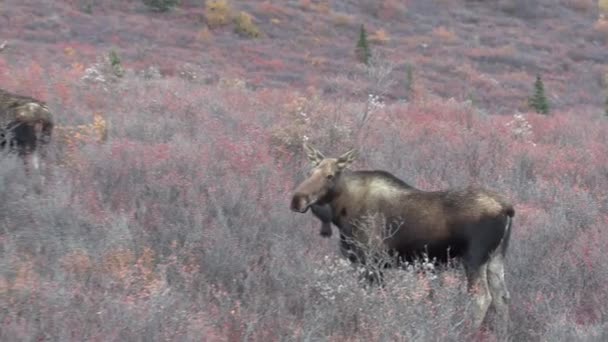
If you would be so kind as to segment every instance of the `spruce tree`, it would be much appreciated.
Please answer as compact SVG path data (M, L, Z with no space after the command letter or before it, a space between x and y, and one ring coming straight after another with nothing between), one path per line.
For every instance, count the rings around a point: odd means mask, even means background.
M548 114L549 110L549 106L548 101L545 95L544 85L540 76L541 75L537 75L536 80L534 84L534 92L533 96L529 98L529 106L537 112L537 113Z
M369 65L369 61L371 57L371 52L368 41L366 32L363 24L361 24L359 39L356 46L356 52L358 60L364 64Z
M116 52L115 50L111 50L109 54L109 59L114 75L118 77L122 77L124 74L124 70L122 66L120 58Z

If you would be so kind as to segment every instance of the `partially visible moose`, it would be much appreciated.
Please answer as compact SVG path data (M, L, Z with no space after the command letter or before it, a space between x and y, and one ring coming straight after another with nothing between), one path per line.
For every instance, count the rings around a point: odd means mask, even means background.
M28 96L13 94L0 88L0 149L7 149L11 151L16 152L31 164L35 169L39 169L39 150L50 142L54 126L53 116L45 102L40 101Z
M44 155L45 147L51 142L51 138L61 145L71 148L75 147L78 143L90 141L103 142L107 141L109 124L100 114L96 113L92 123L72 126L66 125L56 125L52 113L44 102L28 96L16 94L0 89L0 150L6 150L16 153L22 157L28 169L32 167L37 171L40 167L40 154ZM70 159L69 155L63 157Z
M374 262L364 249L373 245L378 246L399 261L411 261L425 254L443 264L452 258L460 258L463 262L467 279L467 288L474 296L475 309L472 322L475 329L481 326L491 304L495 309L503 328L507 327L509 294L504 276L504 262L510 238L512 221L515 213L513 206L506 198L489 190L475 187L429 192L414 188L388 172L379 170L351 171L346 168L356 159L358 152L353 149L336 158L327 158L315 148L305 143L304 149L313 167L306 179L296 187L290 205L291 210L302 214L312 207L313 214L322 221L321 235L331 236L330 222L339 228L341 252L352 261L366 265ZM382 283L382 274L369 280Z

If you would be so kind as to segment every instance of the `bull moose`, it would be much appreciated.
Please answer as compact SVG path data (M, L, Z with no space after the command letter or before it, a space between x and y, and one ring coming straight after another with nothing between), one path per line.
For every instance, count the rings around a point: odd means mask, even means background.
M27 160L29 159L35 169L39 169L39 149L50 142L54 126L53 117L45 102L40 101L31 97L12 93L0 88L0 149L6 149L16 152Z
M356 158L358 154L354 148L337 158L327 158L315 148L305 143L304 150L313 167L308 176L294 191L290 206L294 212L305 213L310 208L322 222L322 229L330 229L329 221L339 228L342 253L352 261L365 265L370 263L362 248L379 243L381 249L403 261L411 261L425 254L430 258L444 263L453 258L462 260L467 278L467 289L474 297L473 327L478 328L483 322L491 304L494 308L504 329L508 321L508 304L510 296L504 278L504 262L509 242L514 209L506 198L490 190L474 187L429 192L414 188L388 172L379 170L367 170L351 171L346 169Z

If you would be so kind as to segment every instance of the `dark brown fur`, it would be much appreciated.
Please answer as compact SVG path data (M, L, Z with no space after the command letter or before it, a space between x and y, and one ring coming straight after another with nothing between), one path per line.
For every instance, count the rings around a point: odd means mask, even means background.
M381 245L385 251L403 261L410 261L425 254L431 259L435 258L440 262L445 262L452 258L460 258L464 263L470 290L476 285L491 287L479 299L480 311L484 317L490 289L495 291L497 305L503 309L508 298L502 262L507 250L514 209L506 198L490 190L474 187L429 192L415 189L386 171L349 171L345 169L356 157L356 151L350 151L338 158L325 158L320 152L305 144L305 149L314 167L307 178L295 189L290 208L298 212L305 212L313 205L317 207L313 212L323 222L327 222L327 217L319 217L318 208L326 206L332 222L340 231L342 252L352 260L364 264L368 261L362 247ZM486 271L493 272L494 278L486 278Z
M11 93L7 91L0 89L0 148L16 152L22 156L27 156L35 152L41 147L49 143L51 138L54 125L52 115L44 102L35 99L31 97Z

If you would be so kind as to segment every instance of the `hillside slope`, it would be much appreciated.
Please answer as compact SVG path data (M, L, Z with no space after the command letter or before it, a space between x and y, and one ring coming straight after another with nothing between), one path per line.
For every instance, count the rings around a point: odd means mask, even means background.
M388 101L406 98L408 94L406 68L411 64L415 82L419 88L446 98L469 99L490 112L508 113L526 109L526 99L531 93L535 74L540 73L545 81L552 107L562 109L579 105L601 107L604 101L605 74L608 61L608 24L598 20L598 9L588 1L539 1L534 4L517 0L502 1L424 0L345 1L337 2L303 0L295 1L230 1L231 13L248 12L263 34L258 40L243 38L234 32L234 24L209 29L203 1L182 1L181 5L167 13L153 13L139 1L106 1L102 4L84 1L56 1L50 2L9 0L0 7L0 38L9 40L11 48L3 52L4 57L24 64L32 60L46 68L53 64L70 67L65 48L72 48L84 62L115 47L126 66L142 69L155 64L165 74L177 73L187 63L203 67L208 82L216 82L220 79L239 78L254 87L317 87L327 94L367 96L366 92L382 93ZM360 24L365 25L373 41L372 52L382 56L379 65L389 67L391 82L378 85L376 78L357 67L353 52ZM369 86L362 89L352 79L370 78Z

